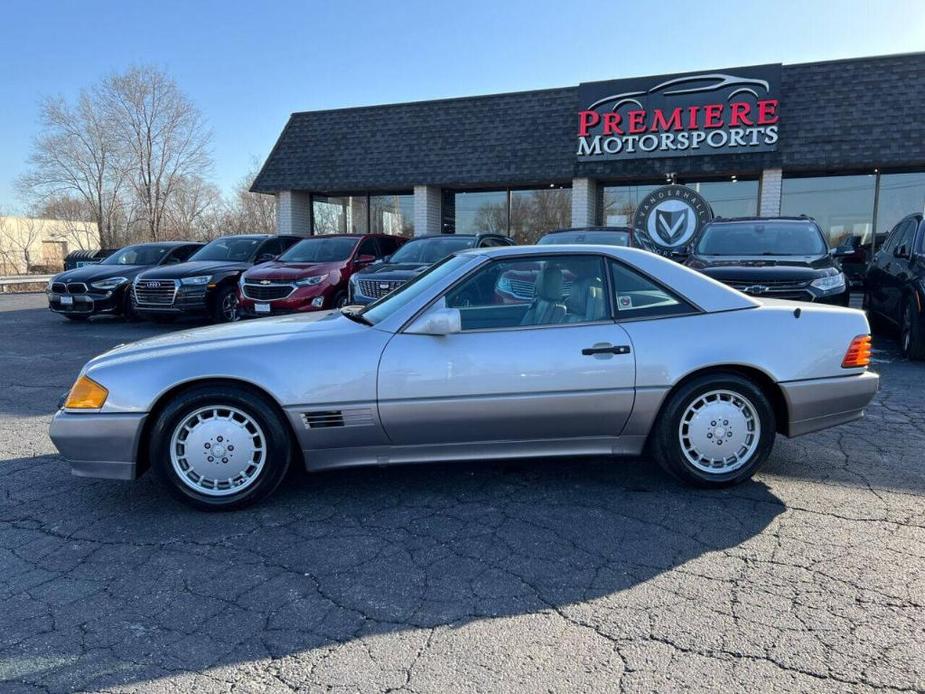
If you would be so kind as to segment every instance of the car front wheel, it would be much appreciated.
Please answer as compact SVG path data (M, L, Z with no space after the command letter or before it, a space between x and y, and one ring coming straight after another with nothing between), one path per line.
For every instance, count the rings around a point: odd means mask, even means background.
M654 428L652 444L656 459L665 470L686 484L704 487L721 487L737 484L751 477L769 456L775 438L776 424L773 409L761 389L747 379L733 373L719 373L695 378L672 394L664 407Z
M260 501L274 491L285 476L291 461L291 442L288 428L268 397L249 389L230 386L200 386L187 391L167 405L158 417L151 432L150 459L155 472L182 501L202 510L228 510L241 508Z
M216 323L233 322L239 320L238 305L238 300L236 288L231 284L220 289L215 297L212 313L212 320Z

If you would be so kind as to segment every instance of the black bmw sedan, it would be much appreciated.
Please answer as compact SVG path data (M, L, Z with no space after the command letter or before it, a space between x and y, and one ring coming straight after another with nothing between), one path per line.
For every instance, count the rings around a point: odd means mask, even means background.
M185 262L203 244L187 242L162 242L131 245L114 252L101 262L89 264L55 275L49 283L46 291L50 310L74 321L83 321L94 315L122 315L128 318L134 317L130 288L135 277L142 272L153 267Z
M806 217L775 217L771 218L750 218L716 219L706 224L690 246L690 254L685 261L686 265L736 289L755 296L848 305L850 296L846 278L837 260L838 252L829 249L822 231L813 219Z

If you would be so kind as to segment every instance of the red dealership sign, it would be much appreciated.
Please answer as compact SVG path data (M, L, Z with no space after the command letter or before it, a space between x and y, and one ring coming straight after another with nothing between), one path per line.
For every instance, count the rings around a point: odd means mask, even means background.
M580 161L775 151L779 136L779 91L780 65L766 65L729 70L580 84L579 88L578 137L577 156Z

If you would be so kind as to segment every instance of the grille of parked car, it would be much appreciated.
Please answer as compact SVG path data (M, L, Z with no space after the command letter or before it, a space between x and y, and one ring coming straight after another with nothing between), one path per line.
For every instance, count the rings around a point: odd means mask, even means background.
M277 283L270 281L270 284L256 284L246 283L243 287L243 293L246 298L258 301L269 301L281 299L288 297L294 290L294 286L289 283Z
M52 285L52 291L56 293L66 293L67 289L66 283L60 282L53 282Z
M177 289L177 282L174 280L160 280L153 279L149 280L142 280L135 283L133 289L136 304L140 306L171 306L174 302Z
M726 282L729 286L745 293L757 296L771 296L786 299L801 299L809 296L808 288L808 281L802 280L796 281L788 280L770 281L760 281L748 282L734 281Z
M86 284L82 282L72 282L67 284L67 289L69 293L74 294L80 294L87 293L88 289Z
M407 280L373 280L365 279L359 281L360 291L364 296L370 297L378 299L390 293L404 284Z

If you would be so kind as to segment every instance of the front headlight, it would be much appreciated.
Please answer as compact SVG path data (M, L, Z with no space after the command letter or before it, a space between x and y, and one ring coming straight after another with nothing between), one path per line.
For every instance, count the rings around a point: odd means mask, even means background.
M197 276L180 279L180 283L183 285L199 286L208 284L211 281L212 277L211 275L204 275L200 276Z
M837 273L839 274L819 278L811 282L811 286L821 291L828 293L832 293L845 290L846 282L844 273Z
M114 277L91 283L92 287L97 289L108 290L114 289L119 286L120 286L129 280L125 277Z
M324 281L327 275L319 275L305 278L295 281L294 284L298 286L314 286L319 284Z

